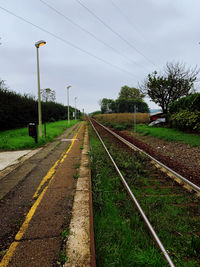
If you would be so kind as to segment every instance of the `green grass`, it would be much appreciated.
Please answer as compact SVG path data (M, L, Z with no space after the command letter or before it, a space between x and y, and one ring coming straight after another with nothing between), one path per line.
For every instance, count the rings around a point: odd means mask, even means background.
M79 163L78 161L74 166L75 169L79 169L81 165L80 161Z
M76 173L77 174L73 174L73 178L76 179L80 178L78 177L80 176Z
M69 231L66 229L64 229L61 233L61 235L62 239L66 240L67 239L69 235Z
M66 262L68 259L67 254L66 256L66 251L65 250L61 250L58 254L58 260L60 264L59 265L59 266L63 266Z
M137 132L144 134L142 135L147 135L159 138L160 139L162 139L166 141L170 141L181 142L189 145L192 147L200 146L200 136L198 135L186 133L180 131L175 129L169 128L159 127L155 127L139 124L141 125L137 125Z
M52 141L54 138L58 136L66 129L78 122L76 121L70 121L70 124L68 125L67 121L56 121L58 122L47 123L46 126L47 131L46 129L47 135L45 139L45 137L39 138L38 142L36 145L34 138L28 136L28 127L19 129L9 130L1 132L0 133L0 150L14 150L27 149L39 147L43 145L48 142ZM43 130L43 136L44 134L44 129ZM44 128L44 124L43 127Z

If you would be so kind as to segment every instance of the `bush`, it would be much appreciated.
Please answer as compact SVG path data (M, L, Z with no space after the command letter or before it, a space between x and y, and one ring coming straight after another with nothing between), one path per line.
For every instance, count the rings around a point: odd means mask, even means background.
M181 98L171 104L170 104L169 108L169 112L172 114L180 112L182 110L189 110L193 112L196 111L200 111L200 93L197 93L184 97Z
M182 110L182 111L175 113L172 116L171 114L170 122L172 127L177 128L181 130L190 130L198 132L200 132L200 111L193 112L188 110Z
M170 123L172 127L177 128L181 130L190 130L198 132L200 132L200 93L196 93L185 97L183 97L171 104L169 108L170 116Z
M104 126L109 127L110 125L110 123L109 122L105 122L104 125Z
M126 125L118 124L114 124L113 127L114 129L120 131L128 129L127 128L127 126Z

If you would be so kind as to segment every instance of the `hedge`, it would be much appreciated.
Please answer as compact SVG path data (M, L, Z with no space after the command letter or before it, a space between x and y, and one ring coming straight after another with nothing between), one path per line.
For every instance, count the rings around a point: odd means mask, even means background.
M0 88L0 131L17 128L23 127L27 126L28 123L33 122L38 122L38 105L36 100L32 97L25 95L23 96L14 92L8 90L4 88ZM42 102L42 121L44 122L61 120L67 118L67 108L60 104L52 102ZM75 110L70 106L70 116L72 116L72 112Z

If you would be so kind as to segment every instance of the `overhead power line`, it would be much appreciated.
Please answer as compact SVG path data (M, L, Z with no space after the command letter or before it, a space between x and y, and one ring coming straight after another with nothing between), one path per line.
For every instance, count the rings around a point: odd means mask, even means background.
M110 0L112 5L114 6L121 15L128 23L142 38L145 42L146 43L148 43L148 46L152 46L147 40L144 35L144 34L141 30L140 28L133 26L133 24L129 18L113 0ZM155 45L154 43L154 47L155 49Z
M131 60L116 49L102 40L97 37L92 33L77 23L75 22L71 19L65 15L49 4L45 1L41 0L38 0L42 3L55 12L59 15L63 17L66 20L81 30L89 35L97 41L101 43L110 49L114 51L114 52L130 62L134 64L136 64L141 67L139 64Z
M146 56L140 51L131 43L127 40L120 34L117 32L111 27L107 24L98 16L90 9L79 0L74 0L85 9L101 23L107 28L114 34L124 42L131 47L139 54L145 58L148 62L155 66L155 64Z
M117 10L121 15L124 19L125 17L125 19L131 26L132 27L133 27L133 23L131 23L130 19L127 17L129 16L127 16L123 13L118 5L112 0L110 0L111 4L116 8L114 9L118 9ZM140 31L134 27L135 31L141 35L142 36Z
M14 16L30 25L31 25L36 28L52 36L57 39L74 48L100 61L117 69L137 78L134 74L111 63L105 60L104 59L97 56L84 49L83 49L76 45L68 41L61 37L60 37L53 33L35 24L20 16L7 9L0 6L0 10L1 9L13 16Z

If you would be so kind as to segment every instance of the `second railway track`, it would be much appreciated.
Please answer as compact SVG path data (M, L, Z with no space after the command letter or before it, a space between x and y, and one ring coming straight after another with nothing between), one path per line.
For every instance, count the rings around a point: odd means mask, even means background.
M153 159L142 153L138 152L129 147L133 146L128 142L120 140L121 138L113 134L105 128L93 121L94 126L100 134L108 148L109 153L113 156L116 163L115 169L119 168L119 172L124 174L121 178L124 185L127 182L129 195L133 194L133 197L139 202L142 209L146 215L140 213L144 220L146 216L157 234L152 233L152 229L148 226L153 237L156 241L169 265L174 267L173 262L177 266L200 266L200 260L199 256L200 252L200 219L199 214L200 210L198 194L199 194L199 187L192 183L187 181L184 177L180 177L177 173L171 170L158 162L151 163ZM131 156L132 154L138 161L131 166L133 159ZM188 192L178 184L184 184L185 187L190 187ZM168 177L171 176L176 179L174 180ZM123 176L126 181L123 181ZM133 172L133 167L135 168Z

